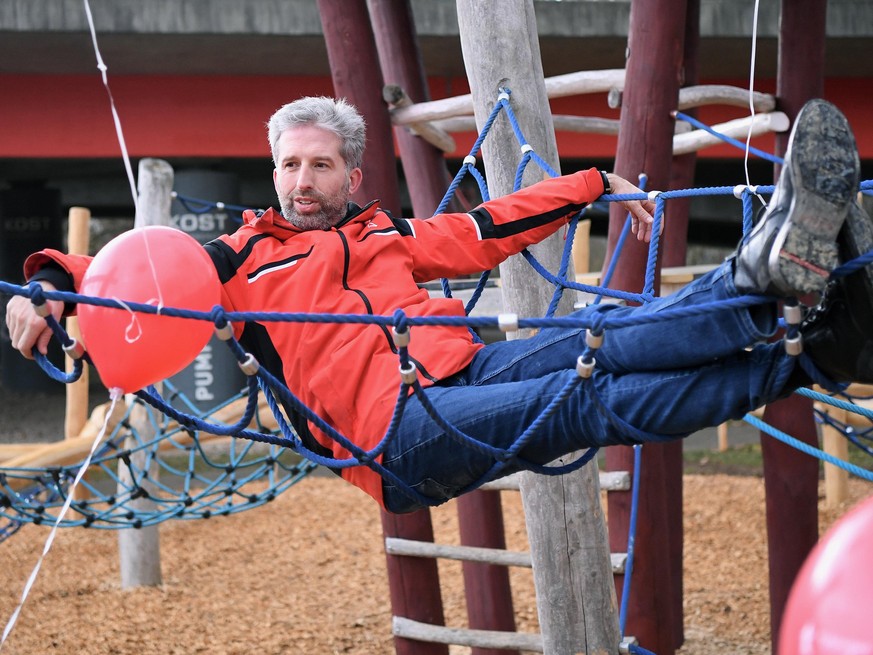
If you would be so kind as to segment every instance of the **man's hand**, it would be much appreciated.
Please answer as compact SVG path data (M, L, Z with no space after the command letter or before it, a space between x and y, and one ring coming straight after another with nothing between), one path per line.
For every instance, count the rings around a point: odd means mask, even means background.
M6 322L12 346L21 352L23 356L29 359L34 358L32 351L35 345L40 354L46 355L52 333L44 318L37 315L30 298L22 296L14 296L7 305L6 314ZM61 319L65 304L61 301L47 299L48 306L52 314L57 320ZM41 285L45 291L52 291L56 290L53 285L45 281L35 283Z
M621 205L630 213L632 222L631 229L639 241L650 242L651 232L654 220L653 216L655 212L655 202L648 199L644 200L634 200L620 201ZM644 194L642 190L630 182L610 172L607 176L611 187L611 194ZM662 233L664 226L664 217L662 217L661 228Z

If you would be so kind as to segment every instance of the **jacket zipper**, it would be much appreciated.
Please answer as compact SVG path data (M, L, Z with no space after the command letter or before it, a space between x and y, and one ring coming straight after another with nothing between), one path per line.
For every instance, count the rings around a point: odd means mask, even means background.
M342 243L344 254L344 262L342 280L342 284L343 288L356 294L360 297L366 309L366 313L370 315L374 315L371 303L365 293L359 289L353 288L348 284L348 275L350 264L350 250L346 236L341 231L335 230ZM431 375L421 363L411 356L409 358L416 366L423 376L432 382L438 382L437 378ZM378 326L383 333L392 352L396 354L398 351L394 343L393 337L387 327L383 325Z

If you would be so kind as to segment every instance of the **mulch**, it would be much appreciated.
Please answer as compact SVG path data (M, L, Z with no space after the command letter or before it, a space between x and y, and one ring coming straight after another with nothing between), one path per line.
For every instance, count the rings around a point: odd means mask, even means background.
M309 477L264 507L228 517L163 523L160 530L163 585L150 588L120 589L116 531L70 528L60 531L3 651L9 655L87 653L94 655L185 654L237 655L289 653L383 655L392 654L391 617L379 512L375 504L349 485L333 478ZM770 653L767 558L763 487L761 478L723 475L685 475L685 641L681 655ZM27 525L0 546L0 566L6 573L0 596L0 612L5 624L50 532L47 527ZM467 625L460 566L458 562L439 562L446 623L452 626ZM531 571L512 568L511 579L518 630L536 631L537 623ZM502 492L509 549L527 549L521 502L516 492ZM437 542L458 543L456 511L451 502L433 512ZM872 492L869 484L852 479L848 504L836 509L821 508L822 531L854 503ZM470 652L464 647L451 647L452 655Z

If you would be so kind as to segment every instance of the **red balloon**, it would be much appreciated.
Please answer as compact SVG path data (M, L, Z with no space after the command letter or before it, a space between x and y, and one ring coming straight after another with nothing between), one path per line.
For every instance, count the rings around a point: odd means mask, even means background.
M152 226L128 231L111 240L94 258L85 275L79 292L83 295L151 305L208 312L220 301L220 286L215 268L203 247L186 233L170 227ZM133 392L172 376L193 361L210 339L215 326L210 322L83 304L78 305L78 316L84 344L104 384L111 390L116 388L125 393Z
M870 618L873 600L873 501L872 497L856 506L837 521L813 549L803 566L792 588L785 610L779 636L779 655L873 655L873 623Z

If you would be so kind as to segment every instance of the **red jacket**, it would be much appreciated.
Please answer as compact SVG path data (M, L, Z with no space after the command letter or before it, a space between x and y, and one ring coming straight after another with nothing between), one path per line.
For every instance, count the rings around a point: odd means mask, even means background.
M464 316L464 304L458 299L432 298L418 284L439 278L471 274L492 269L509 256L553 234L576 212L603 193L602 177L595 168L571 175L550 179L517 192L485 203L469 213L443 214L427 219L395 219L380 209L376 202L350 212L339 225L327 231L301 231L272 209L260 215L246 210L243 226L231 235L222 236L206 245L223 285L222 305L229 311L391 315L399 307L409 316ZM331 323L265 322L234 326L243 346L318 415L364 450L374 447L386 433L399 389L398 359L389 330L377 325ZM467 327L418 326L411 330L410 357L417 363L420 382L426 387L463 369L482 345L473 342ZM89 260L46 250L29 257L24 268L28 277L51 259L70 272L77 289ZM365 466L342 469L342 476L381 502L381 477ZM312 436L333 456L346 459L349 453L313 427Z

